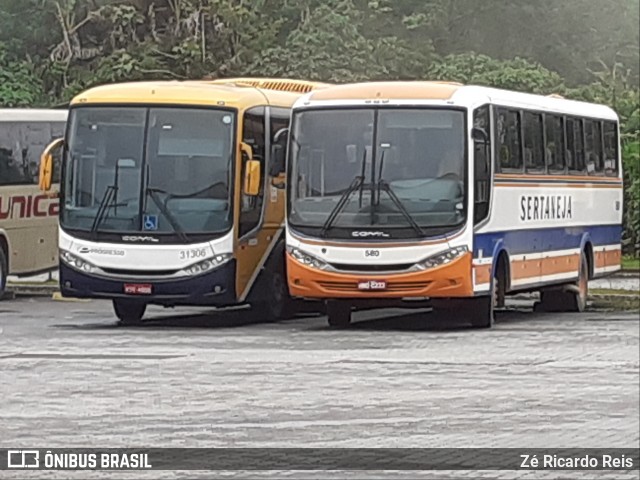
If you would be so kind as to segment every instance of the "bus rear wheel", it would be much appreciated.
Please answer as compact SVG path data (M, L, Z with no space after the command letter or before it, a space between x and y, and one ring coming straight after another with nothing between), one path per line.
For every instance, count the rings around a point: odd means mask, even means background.
M583 312L586 308L587 304L588 292L589 268L586 256L583 254L581 257L578 278L577 282L554 289L542 290L539 303L535 307L535 311L554 312Z
M0 244L0 300L3 298L5 291L7 280L8 272L8 268L7 259L3 248Z
M115 313L120 322L125 325L136 325L140 324L146 310L146 304L138 301L126 299L116 299L112 301Z
M328 301L326 304L326 310L329 326L333 328L347 328L351 323L351 303L344 301Z

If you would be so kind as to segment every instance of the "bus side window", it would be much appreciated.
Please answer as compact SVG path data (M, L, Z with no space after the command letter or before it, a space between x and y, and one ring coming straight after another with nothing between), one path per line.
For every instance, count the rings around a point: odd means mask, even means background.
M528 112L524 112L524 140L525 162L525 167L527 172L534 172L539 173L545 171L545 161L543 145L542 114Z
M27 184L32 183L25 168L23 160L23 150L22 146L24 142L21 140L22 134L23 124L19 123L2 122L0 130L0 185L8 185Z
M270 113L270 131L271 145L273 146L276 142L276 135L283 130L289 128L290 112L288 109L272 107ZM283 150L286 150L287 135L281 135L278 139L278 145L282 146ZM266 171L271 173L271 168L275 159L269 157L269 164Z
M549 173L565 173L565 150L563 128L563 121L562 117L556 115L546 114L545 119L546 147L546 160Z
M520 113L516 111L499 108L497 111L496 127L497 137L496 165L499 172L521 172L523 167L521 147Z
M603 128L604 134L604 151L605 157L604 166L604 171L607 176L618 176L618 140L617 125L613 122L606 121Z
M602 140L600 122L592 120L585 120L584 124L585 128L585 135L586 141L585 145L586 155L586 161L587 171L589 175L595 175L602 176L604 173L604 165L602 149Z
M253 160L258 160L261 165L261 174L264 180L265 170L265 111L264 107L255 107L247 111L244 116L243 123L242 141L251 146L253 151ZM264 193L264 181L261 180L261 188L258 196L246 196L243 192L241 195L241 210L239 222L239 237L242 237L258 227L261 221ZM243 158L240 185L244 179L245 169L245 162Z
M575 118L567 118L566 123L567 151L567 161L569 172L575 174L583 174L586 170L585 165L582 120Z

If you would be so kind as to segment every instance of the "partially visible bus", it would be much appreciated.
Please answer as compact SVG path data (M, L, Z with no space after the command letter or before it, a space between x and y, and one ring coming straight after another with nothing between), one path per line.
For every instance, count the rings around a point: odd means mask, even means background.
M221 81L165 81L118 84L93 88L72 99L66 137L51 144L41 158L41 189L50 188L51 152L62 148L62 177L60 193L60 285L62 296L112 299L117 317L124 323L136 323L142 319L147 305L211 305L220 306L250 303L266 318L279 318L290 305L284 271L284 150L291 107L298 97L320 85L296 80L232 79Z
M439 82L389 82L334 86L305 95L294 105L288 169L287 256L288 282L292 296L326 300L330 325L348 326L353 307L394 305L411 306L422 300L443 314L464 319L476 327L492 327L495 307L503 305L505 294L522 291L541 291L540 309L582 311L586 304L588 280L619 270L621 249L622 179L617 115L607 106L481 87Z
M57 264L57 230L58 200L55 194L51 195L44 194L38 190L38 170L40 155L44 149L52 140L62 135L67 117L67 110L13 109L0 109L0 299L5 288L8 274L22 276L40 273L52 270ZM56 171L54 181L58 181Z

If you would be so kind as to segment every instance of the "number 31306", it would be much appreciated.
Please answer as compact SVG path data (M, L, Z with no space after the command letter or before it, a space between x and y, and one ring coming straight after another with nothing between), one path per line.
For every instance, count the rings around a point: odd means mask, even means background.
M204 258L206 255L206 249L195 249L191 250L183 250L179 252L179 256L181 260L193 259L200 258Z

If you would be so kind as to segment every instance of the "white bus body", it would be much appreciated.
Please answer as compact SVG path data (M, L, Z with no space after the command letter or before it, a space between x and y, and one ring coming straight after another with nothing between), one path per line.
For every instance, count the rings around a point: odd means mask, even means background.
M396 304L403 300L429 299L437 309L466 312L475 326L492 326L494 306L507 292L543 290L543 304L550 308L584 308L586 280L619 270L622 223L622 179L617 115L609 107L561 99L481 87L433 82L382 82L339 86L308 94L294 104L289 159L287 234L287 263L289 288L293 296L328 300L330 324L348 324L352 306ZM430 218L451 219L448 226L436 228ZM397 202L380 187L380 181L396 194ZM441 174L423 174L428 163ZM462 152L444 160L455 148ZM350 194L347 190L353 180L356 187ZM457 194L441 193L456 188ZM413 169L403 170L413 161Z

